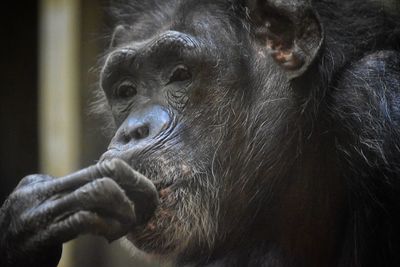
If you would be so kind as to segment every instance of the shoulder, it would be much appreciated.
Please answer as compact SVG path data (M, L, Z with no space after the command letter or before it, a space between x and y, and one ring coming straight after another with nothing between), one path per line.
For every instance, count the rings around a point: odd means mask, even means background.
M332 88L331 97L332 105L336 115L341 115L347 120L355 116L354 121L361 120L365 122L376 120L375 123L380 123L387 120L394 122L400 123L400 52L396 51L385 50L368 54L348 65L337 78L336 83Z
M373 93L373 94L380 93L386 94L391 93L400 94L400 51L384 50L368 54L348 65L338 77L338 87L345 89L348 91L357 90L358 92Z
M397 76L398 80L400 77L400 51L388 50L384 50L368 54L363 57L349 66L348 71L352 72L356 71L358 74L362 74L367 77L371 75L377 75L377 74L385 76Z

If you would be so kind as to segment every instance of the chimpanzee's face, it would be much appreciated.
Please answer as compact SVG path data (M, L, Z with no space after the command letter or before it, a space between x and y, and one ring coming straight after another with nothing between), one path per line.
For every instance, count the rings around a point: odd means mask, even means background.
M257 44L253 43L244 10L235 10L228 1L160 1L158 5L135 3L126 8L125 21L115 29L111 50L106 59L101 75L101 84L118 128L103 159L118 157L123 159L154 182L160 193L161 205L152 219L144 228L134 229L127 238L144 251L160 254L186 252L193 246L210 247L244 222L245 218L252 218L256 215L248 208L255 197L258 187L262 185L257 181L262 163L258 158L264 157L257 147L263 147L265 151L279 149L264 142L274 139L284 125L280 125L280 117L284 117L284 113L267 115L268 111L287 106L288 92L285 88L276 91L262 89L269 76L271 62Z

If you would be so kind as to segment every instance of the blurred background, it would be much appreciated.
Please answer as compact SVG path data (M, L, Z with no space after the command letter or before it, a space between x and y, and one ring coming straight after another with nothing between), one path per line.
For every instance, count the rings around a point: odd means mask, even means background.
M107 41L104 37L110 26L110 19L107 12L109 0L31 0L27 1L8 1L1 5L2 11L0 33L2 39L0 43L2 53L0 62L0 76L2 84L0 91L0 198L1 204L21 178L32 173L47 173L54 176L61 176L94 163L106 148L108 140L102 133L100 121L89 115L89 106L97 80L96 64L101 54L107 48ZM110 245L101 238L85 236L64 246L63 257L59 267L96 267L157 266L131 257L116 241ZM376 0L391 12L399 12L400 0Z

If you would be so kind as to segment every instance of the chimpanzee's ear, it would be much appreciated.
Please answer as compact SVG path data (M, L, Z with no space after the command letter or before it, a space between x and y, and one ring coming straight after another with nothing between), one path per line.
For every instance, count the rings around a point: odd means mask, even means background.
M306 71L317 55L323 41L323 30L319 20L319 16L312 7L310 0L248 0L249 15L254 26L255 38L267 49L278 64L287 71L289 78L292 79L300 76Z

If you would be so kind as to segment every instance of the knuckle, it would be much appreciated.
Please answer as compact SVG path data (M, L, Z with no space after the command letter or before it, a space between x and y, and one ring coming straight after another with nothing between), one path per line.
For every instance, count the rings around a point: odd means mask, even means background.
M98 187L112 191L119 191L119 187L115 181L110 178L106 177L105 178L101 178L94 181L93 184Z
M21 190L15 189L8 197L5 203L7 206L14 205L14 203L20 201L20 198L21 200L23 193L22 195Z
M41 186L43 185L35 183L31 183L26 185L16 187L13 192L9 195L8 200L9 205L13 206L17 209L24 209L24 207L30 207L34 205L39 200L43 198L44 196L42 190L39 190L43 187Z
M26 186L31 185L42 182L47 181L52 178L50 176L39 174L32 174L34 175L29 175L21 179L17 186L17 188L20 188Z
M1 208L0 219L0 224L6 224L4 223L10 224L13 228L13 226L16 222L17 226L25 219L20 215L23 214L29 207L27 203L31 203L30 202L26 200L26 196L19 190L16 190L10 194L3 204Z
M76 226L79 225L83 226L94 227L96 224L97 219L98 221L98 217L96 214L89 211L80 211L70 217L70 223Z
M76 197L82 202L93 202L103 201L112 199L116 199L121 200L121 191L122 191L119 187L116 182L109 178L100 178L88 184L82 188L78 191L76 191Z
M116 182L110 178L103 178L98 180L101 186L103 192L115 199L121 200L121 196L122 190Z
M123 161L117 158L113 158L113 160L112 158L110 162L114 167L115 168L122 168L123 164Z
M16 219L18 220L13 220L14 222L17 221L18 223L21 227L16 227L14 224L14 228L21 228L26 229L31 226L32 226L31 222L33 222L37 223L37 221L35 222L36 221L31 218L33 218L32 213L28 212L22 212L22 214Z
M88 219L92 218L92 213L88 211L80 211L76 213L73 217L78 218L81 220L90 220Z
M14 212L13 211L11 215L10 213L10 218L8 231L11 236L17 237L25 233L27 233L34 229L35 229L35 224L36 226L37 222L38 221L32 220L32 216L29 213L25 212L18 213Z
M91 216L90 212L86 211L80 211L70 216L67 220L67 225L70 225L70 227L76 227L76 226L81 224L86 223L90 220Z
M16 189L9 196L6 201L4 206L5 206L13 213L15 213L19 214L21 210L23 210L27 205L33 201L26 201L30 199L28 198L32 198L34 197L29 197L29 193L26 192L26 190Z
M110 169L112 169L115 173L115 171L119 171L123 170L127 168L127 164L122 160L117 158L112 158L114 159L111 159L109 163Z

